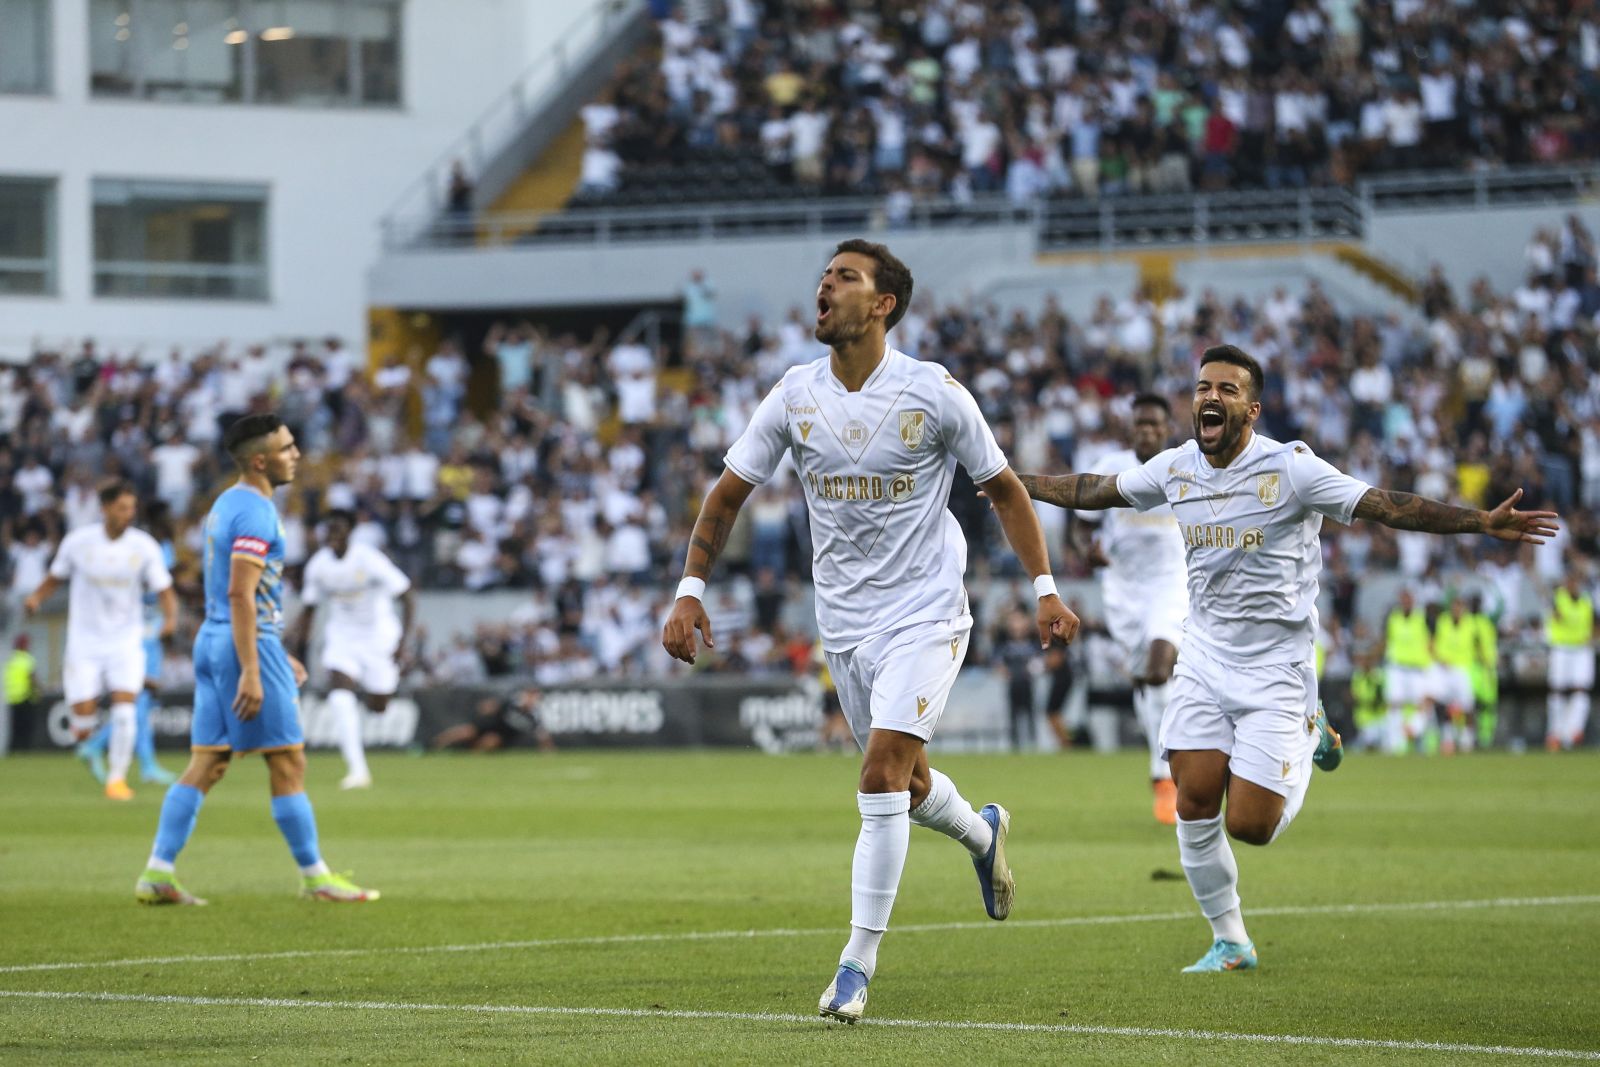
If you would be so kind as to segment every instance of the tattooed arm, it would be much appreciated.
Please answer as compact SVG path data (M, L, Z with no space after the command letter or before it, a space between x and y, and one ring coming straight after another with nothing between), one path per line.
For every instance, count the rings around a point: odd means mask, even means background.
M1558 530L1556 513L1547 511L1518 512L1514 507L1523 494L1519 489L1492 511L1457 507L1408 493L1373 488L1365 493L1355 508L1354 517L1375 521L1395 529L1443 534L1464 534L1481 533L1503 540L1542 544Z
M739 512L755 486L728 472L724 472L703 503L692 532L683 574L685 578L708 579L715 563L725 546ZM696 657L695 630L699 630L708 649L715 647L710 623L701 600L693 595L678 597L663 629L663 646L673 657L692 664Z
M1060 476L1023 474L1018 476L1032 499L1066 508L1085 510L1098 510L1133 506L1118 492L1116 475L1073 474Z

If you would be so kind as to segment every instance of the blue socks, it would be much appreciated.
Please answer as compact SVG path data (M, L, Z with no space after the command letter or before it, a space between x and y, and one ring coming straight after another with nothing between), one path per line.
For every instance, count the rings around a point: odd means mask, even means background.
M161 810L156 837L152 852L152 858L171 865L192 834L204 796L198 788L176 782L168 789Z
M304 792L283 796L274 796L271 801L272 814L296 862L302 869L316 866L321 860L315 819L311 803Z

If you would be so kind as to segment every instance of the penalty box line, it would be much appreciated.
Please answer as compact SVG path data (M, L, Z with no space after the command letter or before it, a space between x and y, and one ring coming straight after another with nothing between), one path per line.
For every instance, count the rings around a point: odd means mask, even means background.
M447 1013L525 1016L603 1018L638 1020L744 1022L835 1026L817 1017L791 1013L480 1004L451 1004L374 1001L301 1000L284 998L234 998L172 995L0 990L0 998L19 1000L80 1001L158 1005L280 1009L355 1010L407 1013ZM1600 1051L1390 1039L1249 1033L1184 1029L954 1020L862 1019L863 1027L1122 1038L1401 1051L1420 1051L1459 1055L1505 1056L1600 1061Z
M815 928L777 928L606 935L431 945L288 950L269 952L182 955L1 965L0 974L84 970L126 967L370 956L449 954L574 947L839 935L842 926ZM1319 905L1269 906L1249 909L1251 917L1340 915L1588 905L1600 903L1600 895L1561 896ZM1198 920L1197 912L1187 911L1011 920L998 924L992 921L907 924L890 927L895 934L960 931L996 928L1037 929Z

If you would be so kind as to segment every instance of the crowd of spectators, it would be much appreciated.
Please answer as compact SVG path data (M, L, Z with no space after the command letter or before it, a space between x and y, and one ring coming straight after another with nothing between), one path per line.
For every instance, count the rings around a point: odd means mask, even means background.
M665 6L653 47L623 65L608 91L582 111L589 147L583 163L582 192L604 197L633 175L658 175L659 167L758 154L774 180L807 191L926 198L1003 190L1019 202L1045 196L1348 184L1359 176L1392 169L1480 167L1594 158L1600 143L1600 15L1591 5L1512 0L1470 4L1433 0L1269 0L1244 5L1195 0L808 0L708 0Z
M348 508L359 518L354 536L383 548L423 587L527 590L517 613L455 640L432 642L412 659L439 679L532 672L543 685L616 670L671 671L655 635L701 497L761 397L787 368L821 355L802 311L719 329L711 279L690 280L699 323L680 345L554 333L528 321L499 324L469 346L448 339L433 353L373 368L338 340L140 359L82 344L40 347L27 364L0 366L0 574L12 603L37 585L63 530L97 520L96 481L120 473L170 510L177 532L180 584L194 594L200 518L231 470L217 447L221 427L243 412L276 409L293 425L306 455L298 482L282 496L290 581L315 545L317 522L330 508ZM1565 550L1600 557L1600 355L1594 242L1576 219L1529 241L1525 284L1499 294L1482 281L1458 293L1437 270L1423 286L1421 317L1373 319L1341 312L1314 284L1251 301L1216 291L1108 294L1077 320L1049 301L1035 314L920 295L891 339L914 357L940 361L971 389L1019 471L1085 469L1119 441L1132 392L1150 387L1171 397L1184 435L1195 356L1210 343L1238 343L1268 368L1260 430L1278 439L1300 439L1357 478L1434 497L1489 507L1520 486L1529 505L1551 505L1567 518L1560 542L1539 551L1330 523L1323 540L1335 621L1350 625L1358 579L1373 569L1396 569L1424 587L1474 572L1512 606L1560 573ZM798 480L785 472L750 501L724 552L709 606L723 648L700 669L791 671L807 662L812 630L809 527ZM969 484L959 477L950 504L968 534L973 583L1016 578L1014 559ZM1059 510L1042 512L1061 574L1088 575ZM476 406L467 404L472 369L496 383Z

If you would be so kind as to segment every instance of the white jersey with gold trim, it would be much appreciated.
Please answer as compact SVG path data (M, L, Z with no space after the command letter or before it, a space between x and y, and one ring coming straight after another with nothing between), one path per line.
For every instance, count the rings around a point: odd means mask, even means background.
M107 536L104 525L98 522L75 528L63 538L48 572L59 581L70 581L65 656L69 659L100 656L110 649L140 649L143 639L144 593L161 593L174 584L157 541L144 531L129 526L114 541Z
M1009 465L970 393L940 365L917 361L891 348L859 392L849 393L833 374L828 356L790 370L761 403L747 428L724 457L728 471L756 486L770 479L785 453L794 460L810 513L818 628L827 652L845 651L872 637L915 623L949 620L968 613L963 580L967 543L947 503L957 461L978 484L999 475Z
M1160 504L1147 510L1114 509L1078 512L1079 517L1097 525L1097 538L1110 564L1101 571L1107 610L1113 610L1113 600L1136 611L1150 597L1187 599L1186 549L1173 508ZM1140 465L1136 455L1130 448L1106 454L1092 466L1090 473L1112 476Z
M327 604L327 613L324 622L324 638L329 644L342 643L390 648L400 637L401 624L393 602L412 587L409 578L379 550L367 544L352 542L342 558L325 545L311 557L305 568L301 597L304 604L312 606Z
M1203 657L1246 666L1311 662L1318 624L1317 601L1322 563L1319 534L1323 515L1348 523L1360 498L1372 487L1322 461L1302 442L1280 443L1256 433L1242 454L1224 469L1213 468L1191 440L1117 476L1121 496L1142 511L1171 504L1186 548L1190 608L1184 631L1184 656L1196 649Z

